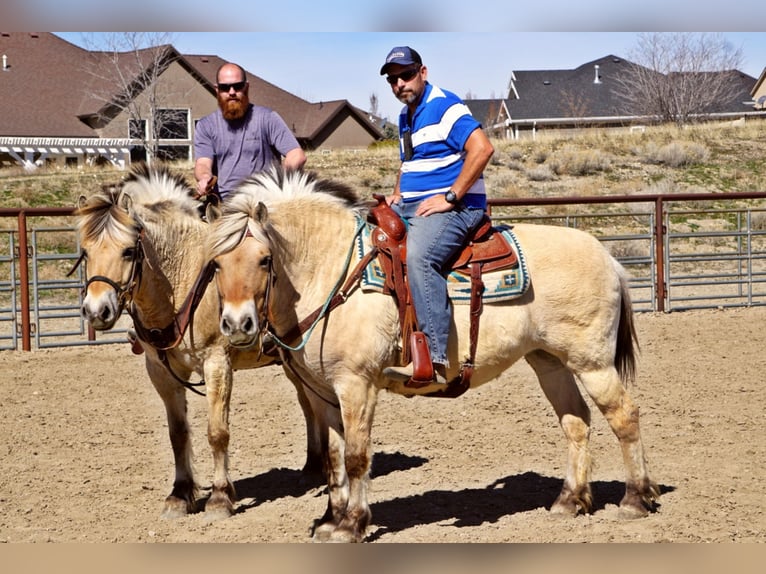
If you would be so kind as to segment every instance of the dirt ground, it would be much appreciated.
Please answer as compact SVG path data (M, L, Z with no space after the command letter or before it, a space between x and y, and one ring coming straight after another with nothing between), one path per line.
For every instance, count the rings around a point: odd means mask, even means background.
M638 378L631 390L641 409L641 424L650 470L663 491L658 512L633 522L618 520L617 505L623 493L623 469L617 441L594 406L592 427L594 513L572 519L553 517L548 510L559 492L566 454L564 437L528 365L517 363L503 378L456 399L405 398L382 392L374 426L373 476L369 495L373 516L368 542L766 542L766 499L762 490L766 473L764 334L766 308L636 315L641 347ZM321 485L301 479L305 440L302 417L291 386L278 367L236 373L232 409L231 473L239 496L237 513L229 519L207 524L202 513L169 522L158 517L174 476L163 406L146 377L142 358L131 354L127 344L0 353L0 542L309 542L308 526L325 511L326 496ZM198 479L208 485L212 466L205 436L205 399L189 393Z

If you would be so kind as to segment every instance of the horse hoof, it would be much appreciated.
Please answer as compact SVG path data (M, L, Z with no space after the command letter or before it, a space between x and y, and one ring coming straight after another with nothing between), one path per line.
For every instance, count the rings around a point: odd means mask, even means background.
M215 522L229 518L233 515L233 511L225 507L218 507L210 509L206 508L204 515L204 522L209 524Z
M210 498L206 504L204 510L205 522L209 523L225 519L231 517L234 513L234 507L232 502L226 498L225 500Z
M562 517L569 518L578 516L579 509L576 505L572 504L554 503L550 510L551 515L558 517Z
M176 519L184 517L193 512L193 503L183 498L171 495L166 498L164 508L161 515L162 519Z
M632 505L621 505L618 510L618 518L624 520L633 520L641 518L648 516L649 512L643 505L638 506Z

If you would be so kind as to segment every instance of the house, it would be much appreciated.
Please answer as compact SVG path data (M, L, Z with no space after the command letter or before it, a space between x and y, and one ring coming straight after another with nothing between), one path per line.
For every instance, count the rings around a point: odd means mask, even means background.
M489 132L496 137L515 138L534 134L539 130L567 130L592 127L611 128L642 125L656 122L656 118L634 113L627 109L625 101L618 96L619 77L624 77L637 65L617 56L609 55L569 70L544 70L512 71L509 86L509 93L507 99L489 100L469 100L465 103ZM730 98L723 102L718 102L715 110L711 110L708 116L712 119L739 119L745 117L765 117L764 112L754 106L754 98L751 92L756 84L756 79L736 70L728 73L733 84ZM766 85L762 89L766 94Z
M507 139L509 135L508 127L510 119L510 114L507 100L503 99L467 99L464 102L468 107L473 117L482 124L483 128L490 137L494 137L500 139Z
M766 110L766 68L764 68L757 81L750 93L755 109L762 110Z
M73 165L106 161L121 167L144 156L146 142L157 141L157 156L164 159L191 159L194 127L198 119L216 110L215 73L224 60L212 55L182 55L169 45L116 54L82 49L50 33L3 33L0 37L0 166L19 164L30 170L48 161ZM302 147L308 150L366 146L383 138L382 133L365 113L344 100L314 103L299 98L248 71L251 102L275 109L291 128Z

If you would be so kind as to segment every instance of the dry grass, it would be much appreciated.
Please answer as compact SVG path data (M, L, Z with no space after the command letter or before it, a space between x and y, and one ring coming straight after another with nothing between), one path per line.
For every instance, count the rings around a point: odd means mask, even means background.
M736 128L729 123L697 126L681 129L672 126L647 128L645 132L592 130L569 134L538 132L536 140L494 140L496 152L485 172L490 197L536 197L554 195L573 197L581 195L610 195L654 192L659 186L667 192L702 191L717 193L735 191L766 191L766 165L763 161L763 143L766 139L766 122L754 120ZM117 182L124 172L105 168L44 169L28 174L17 168L0 169L0 207L74 206L78 196L103 184ZM307 167L325 177L338 179L350 185L362 195L391 192L395 181L399 162L396 142L386 142L365 150L309 151ZM192 182L192 168L189 162L175 166Z

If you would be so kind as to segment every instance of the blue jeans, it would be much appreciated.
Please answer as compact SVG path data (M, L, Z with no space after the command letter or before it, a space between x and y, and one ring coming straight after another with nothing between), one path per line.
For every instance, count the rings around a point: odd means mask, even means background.
M465 244L468 236L482 221L484 209L468 208L461 204L456 205L451 211L424 216L414 216L419 201L409 203L400 202L391 206L408 224L407 237L407 272L415 311L420 329L427 336L432 362L448 366L447 349L451 320L451 310L446 279L449 269L444 269L446 263L452 260Z

